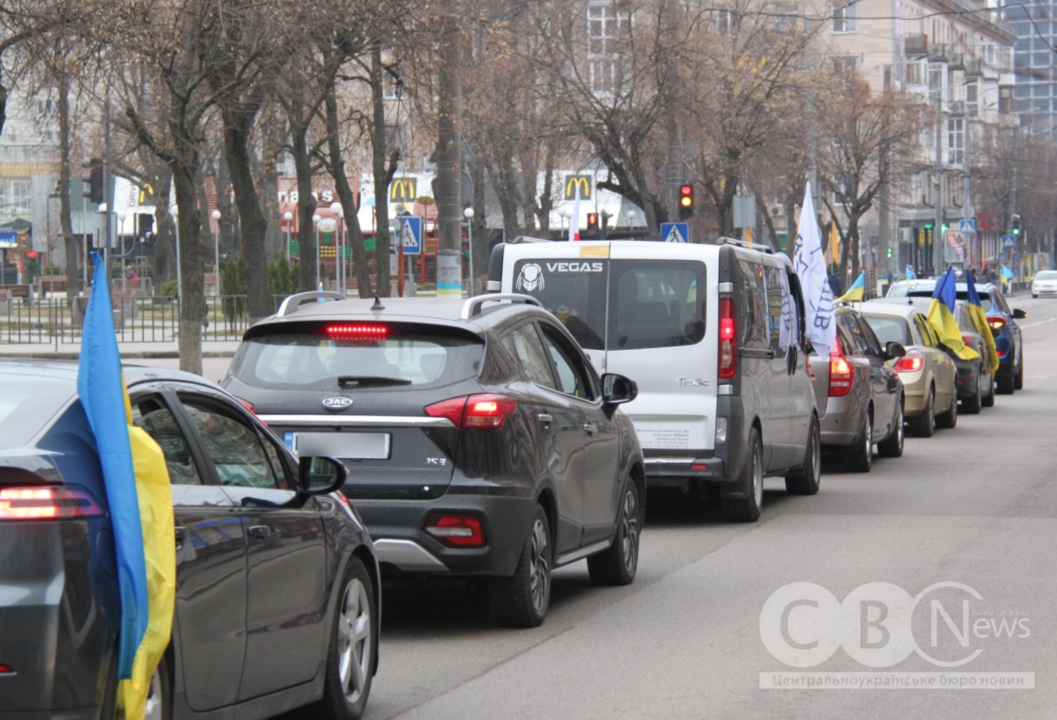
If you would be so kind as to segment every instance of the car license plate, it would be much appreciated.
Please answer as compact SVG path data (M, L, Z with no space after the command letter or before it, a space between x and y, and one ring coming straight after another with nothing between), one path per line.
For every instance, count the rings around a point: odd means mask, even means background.
M285 442L296 455L308 457L329 457L347 459L389 459L391 450L391 434L387 433L319 432L287 432L284 436Z

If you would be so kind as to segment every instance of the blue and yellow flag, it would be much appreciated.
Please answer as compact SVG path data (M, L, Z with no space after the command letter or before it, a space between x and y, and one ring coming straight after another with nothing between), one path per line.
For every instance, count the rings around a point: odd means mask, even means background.
M964 345L961 332L953 313L957 297L956 278L953 268L948 268L947 272L937 282L932 298L928 315L928 320L939 336L941 342L962 359L969 360L980 357L976 351Z
M98 253L92 253L94 268L92 290L84 320L78 378L78 393L95 437L103 473L116 554L121 605L118 647L118 703L128 720L142 720L151 679L171 638L176 576L174 520L170 483L163 451L146 432L132 424L131 406L123 379L105 265Z
M864 298L865 288L865 274L861 272L859 276L856 280L850 287L846 293L837 300L841 302L862 302Z
M978 333L983 337L987 350L986 360L992 374L997 370L999 363L995 341L979 296L972 273L967 273L966 276L969 314Z

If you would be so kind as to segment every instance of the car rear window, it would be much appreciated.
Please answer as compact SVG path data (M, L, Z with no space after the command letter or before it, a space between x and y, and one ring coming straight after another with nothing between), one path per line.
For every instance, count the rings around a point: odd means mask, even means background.
M1042 281L1057 281L1057 271L1041 271L1036 274L1035 279Z
M316 390L414 387L418 389L426 389L472 378L479 372L484 350L484 341L468 334L420 325L386 324L344 322L303 327L295 333L282 326L281 331L248 337L234 362L233 375L241 381L255 387Z
M868 314L864 313L863 315L883 347L889 342L896 342L905 346L913 344L910 338L909 326L906 320L901 317Z
M990 294L985 292L978 292L982 307L985 313L990 311L992 303ZM907 294L911 297L922 297L931 298L934 290L930 290L924 291L912 291ZM968 291L958 291L956 294L956 299L962 301L968 301Z
M0 373L0 451L23 446L48 425L49 421L65 406L76 393L75 382L59 380L53 377L30 376Z
M514 291L535 297L562 322L583 348L589 350L624 350L669 347L697 344L705 337L705 264L696 261L608 260L564 260L532 259L519 261L514 268ZM608 326L606 300L609 295Z

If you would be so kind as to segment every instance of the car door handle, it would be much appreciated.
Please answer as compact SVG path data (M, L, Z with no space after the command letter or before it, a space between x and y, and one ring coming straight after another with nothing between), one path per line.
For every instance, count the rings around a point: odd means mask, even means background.
M583 428L588 434L593 435L597 433L598 429L596 425L591 422L587 422L589 423L584 423Z
M271 528L266 525L257 525L247 527L247 533L250 537L259 538L264 538L270 536L271 532Z
M537 418L543 423L548 424L553 422L553 418L550 414L544 413L540 413Z

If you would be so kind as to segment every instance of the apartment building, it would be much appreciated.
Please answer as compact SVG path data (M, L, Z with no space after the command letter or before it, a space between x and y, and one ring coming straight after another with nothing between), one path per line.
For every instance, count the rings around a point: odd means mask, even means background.
M1034 132L1048 135L1053 139L1057 139L1057 52L1053 51L1057 44L1057 3L1053 0L1008 0L1004 5L1005 18L1015 34L1014 63L1016 77L1015 100L1016 111L1023 117L1025 125Z

